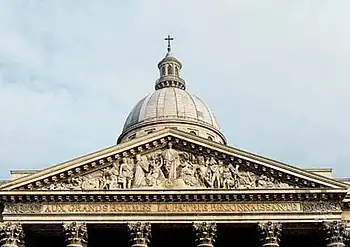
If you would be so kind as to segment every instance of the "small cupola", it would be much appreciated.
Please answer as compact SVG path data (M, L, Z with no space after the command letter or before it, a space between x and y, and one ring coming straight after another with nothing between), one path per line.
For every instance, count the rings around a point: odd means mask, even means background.
M169 35L164 39L169 42L168 43L167 52L164 58L158 63L158 67L160 75L155 84L155 88L156 90L167 87L174 87L179 88L184 90L186 89L186 85L184 80L180 77L180 73L182 68L182 64L179 60L172 56L171 51L171 43L170 43L174 38Z

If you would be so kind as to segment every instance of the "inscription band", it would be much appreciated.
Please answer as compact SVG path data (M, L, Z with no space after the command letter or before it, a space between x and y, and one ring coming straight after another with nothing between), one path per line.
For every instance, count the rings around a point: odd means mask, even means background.
M299 212L303 211L300 203L296 202L284 203L141 203L72 203L68 204L64 203L46 204L39 204L35 205L27 204L10 204L5 207L4 214L9 214L13 213L22 214L65 214L98 213L228 213L226 212L235 213L269 212Z

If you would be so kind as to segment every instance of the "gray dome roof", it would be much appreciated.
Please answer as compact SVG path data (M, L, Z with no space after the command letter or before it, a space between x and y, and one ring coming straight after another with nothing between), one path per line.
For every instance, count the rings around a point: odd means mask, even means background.
M133 109L127 118L122 132L124 132L136 125L162 121L183 120L191 122L196 122L201 125L206 125L209 127L219 130L218 124L214 116L207 106L197 96L189 94L187 91L174 87L166 87L155 91L142 99L141 99Z
M158 63L159 77L155 83L155 91L140 100L132 110L126 120L121 134L118 138L117 143L123 142L152 133L154 131L166 128L172 128L205 138L220 143L226 144L226 139L219 129L218 123L212 113L202 100L186 91L186 85L185 80L181 78L182 63L177 59L171 55L171 48L168 43L168 51L165 57ZM166 40L170 39L170 35Z

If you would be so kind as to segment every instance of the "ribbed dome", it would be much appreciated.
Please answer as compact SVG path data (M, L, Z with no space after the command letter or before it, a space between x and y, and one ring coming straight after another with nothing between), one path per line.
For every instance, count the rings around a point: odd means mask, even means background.
M192 122L196 122L200 125L208 125L218 130L219 128L218 124L214 116L209 109L197 96L189 94L187 91L174 87L166 87L159 90L157 90L140 100L130 113L125 123L123 132L127 131L131 127L141 123L152 122L162 120L168 121L173 120L187 120Z
M125 122L123 130L118 139L118 143L130 140L153 132L165 128L173 128L221 143L226 144L226 140L223 134L220 132L218 124L214 116L206 105L197 97L187 92L185 80L181 78L182 63L176 58L171 55L171 49L169 41L173 39L168 35L168 51L165 57L158 63L159 77L155 83L155 91L139 101L130 113Z

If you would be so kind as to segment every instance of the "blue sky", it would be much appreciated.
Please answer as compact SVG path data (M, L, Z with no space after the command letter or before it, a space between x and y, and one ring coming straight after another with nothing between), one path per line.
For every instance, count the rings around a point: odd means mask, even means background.
M217 1L155 0L134 1L52 0L2 0L0 7L0 178L9 178L9 169L41 169L114 144L128 113L141 97L152 91L158 73L156 65L166 52L166 45L163 38L170 33L175 37L172 53L184 63L183 76L187 83L189 91L203 99L215 114L230 145L255 153L305 168L316 167L334 167L336 177L350 177L350 117L349 113L350 97L350 17L348 13L350 1L296 1L226 0Z

